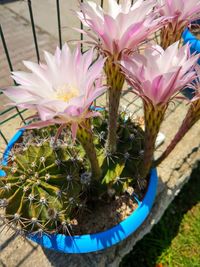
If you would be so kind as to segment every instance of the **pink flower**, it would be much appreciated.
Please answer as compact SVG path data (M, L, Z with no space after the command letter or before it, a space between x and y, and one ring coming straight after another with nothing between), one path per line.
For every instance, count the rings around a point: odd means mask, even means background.
M122 1L122 4L117 4L116 0L108 0L108 12L105 12L101 7L101 6L91 1L86 2L80 4L81 12L77 12L79 18L85 26L89 27L97 36L96 38L90 31L84 32L90 37L98 44L100 39L102 49L112 54L117 54L126 49L136 49L138 45L146 39L151 33L155 32L158 28L162 27L163 18L157 18L157 13L152 11L155 6L156 2L153 0L146 1L140 0L136 1L132 6L130 0Z
M158 0L159 5L160 13L162 16L172 17L172 22L177 23L177 22L181 23L182 22L185 26L194 20L200 18L200 0Z
M187 44L179 49L178 47L179 43L177 42L170 46L164 51L160 46L156 45L151 47L147 47L144 52L144 55L134 54L131 56L124 56L122 63L122 67L125 75L130 84L134 87L133 91L141 96L146 100L151 102L155 106L161 104L167 104L170 100L180 90L187 84L191 82L195 77L195 71L192 69L197 62L199 55L190 55L189 47Z
M101 85L101 72L103 68L105 60L100 57L93 65L93 50L90 50L83 54L82 55L79 46L73 53L65 43L61 51L58 47L54 55L53 55L45 51L45 58L46 64L39 64L27 61L23 61L25 66L33 72L31 73L18 71L12 73L12 77L20 85L16 87L10 87L4 90L4 94L10 98L13 102L12 104L20 107L33 109L37 110L39 117L42 120L27 127L41 127L57 123L62 124L70 123L72 129L73 137L75 137L78 124L85 120L87 118L98 115L97 113L89 110L89 108L93 101L103 93L107 89Z

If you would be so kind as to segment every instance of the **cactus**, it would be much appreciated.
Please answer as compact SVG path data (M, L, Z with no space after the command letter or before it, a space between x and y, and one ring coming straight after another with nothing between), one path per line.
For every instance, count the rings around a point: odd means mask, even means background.
M94 118L93 123L93 128L94 144L98 161L101 168L101 179L97 180L92 175L90 162L86 156L85 151L81 146L77 140L75 146L70 135L70 130L65 128L55 143L55 137L58 127L53 126L39 130L27 130L11 152L7 166L1 166L7 175L0 178L0 205L4 210L4 221L8 224L14 226L18 231L27 233L38 232L56 232L69 234L71 222L76 216L80 209L84 209L90 199L98 199L103 196L112 197L117 194L119 195L126 191L129 186L137 183L137 168L141 161L141 153L144 149L143 144L144 133L138 126L133 124L130 118L125 121L126 114L122 113L118 121L118 126L117 133L119 137L119 141L117 145L117 150L115 154L109 155L105 149L108 124L108 114L105 110L103 113L103 119L99 118ZM90 190L94 187L96 190ZM94 185L91 181L95 181Z
M106 137L108 133L108 116L109 116L107 112L104 113L104 120L95 119L93 124L94 126L94 132L97 131L96 135L97 135L99 139L99 143L96 140L95 145L98 150L97 154L100 162L102 173L102 184L106 184L108 191L113 191L114 189L115 194L120 194L125 191L126 191L129 186L134 186L138 183L137 176L138 178L139 166L142 161L143 152L144 148L144 132L138 124L132 122L131 118L125 111L120 113L118 120L118 126L117 130L118 140L115 154L109 153L106 148ZM99 144L103 148L98 149Z
M33 144L24 146L20 154L19 147L16 151L10 158L8 166L4 166L3 169L6 173L6 176L0 179L0 193L1 205L5 210L4 219L19 229L30 232L37 231L64 231L75 210L79 208L80 203L80 194L83 186L80 181L80 173L84 171L83 162L77 158L72 158L68 149L63 150L62 146L52 146L51 139L37 145Z

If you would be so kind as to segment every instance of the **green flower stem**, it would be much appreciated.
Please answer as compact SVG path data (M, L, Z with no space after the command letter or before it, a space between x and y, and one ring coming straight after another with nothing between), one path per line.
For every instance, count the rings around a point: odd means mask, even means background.
M120 99L122 89L124 82L124 76L120 71L120 67L115 61L119 59L115 59L112 57L108 57L108 58L105 64L105 71L107 78L107 83L109 87L109 93L108 91L109 97L109 115L108 130L107 145L107 149L110 153L114 153L116 151L117 137L117 122Z
M183 31L185 27L182 25L176 24L176 26L173 26L170 22L168 25L163 27L161 30L160 38L161 40L161 46L164 50L172 44L176 42L177 41L181 40L181 38Z
M185 135L188 131L200 118L200 100L196 100L198 101L193 102L190 107L187 113L185 118L182 123L178 131L173 139L169 145L159 158L154 162L154 166L158 166L173 150L180 141Z
M83 147L90 162L92 174L92 178L93 176L95 180L99 180L101 175L101 170L99 166L99 165L95 148L93 141L93 135L91 131L90 121L88 120L87 119L84 123L84 125L79 125L77 133L77 138Z
M164 118L165 110L166 112L167 105L158 106L154 106L150 103L144 102L144 108L145 128L145 134L144 155L143 160L142 162L139 169L140 174L140 178L146 178L152 166L156 140L160 127L161 124Z

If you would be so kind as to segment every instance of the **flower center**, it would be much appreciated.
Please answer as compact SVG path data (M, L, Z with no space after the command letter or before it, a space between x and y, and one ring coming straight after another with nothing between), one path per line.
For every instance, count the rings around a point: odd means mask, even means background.
M64 85L57 88L56 97L55 95L56 99L62 100L66 102L67 102L71 99L78 96L79 95L79 91L75 88L71 87L67 84L64 84Z

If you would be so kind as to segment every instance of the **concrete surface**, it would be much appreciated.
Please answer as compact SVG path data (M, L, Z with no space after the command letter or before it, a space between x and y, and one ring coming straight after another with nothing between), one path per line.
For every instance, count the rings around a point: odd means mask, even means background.
M56 38L58 37L57 22L56 1L52 0L32 0L32 5L35 22L36 25ZM62 30L63 42L69 41L75 39L79 39L80 35L73 30L72 27L80 28L80 21L74 16L74 12L78 10L78 0L60 0L60 6L61 22ZM30 21L30 16L27 7L27 0L23 1L19 0L20 1L13 2L7 5L8 8L14 12L21 15L24 18ZM104 8L106 11L107 7L108 1L104 0ZM93 1L100 4L102 0Z

